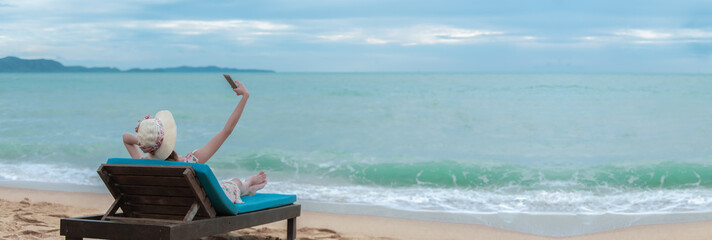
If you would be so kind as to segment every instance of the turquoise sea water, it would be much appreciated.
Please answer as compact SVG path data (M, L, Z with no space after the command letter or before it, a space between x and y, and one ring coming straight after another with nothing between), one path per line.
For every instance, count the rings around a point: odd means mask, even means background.
M233 74L233 78L244 81L252 95L236 131L208 163L221 178L245 177L259 170L267 170L271 182L264 191L296 193L301 200L319 203L370 206L415 213L500 214L573 214L596 215L676 214L712 212L712 107L712 75L512 74L368 73L278 73L274 74ZM121 142L121 133L132 132L138 119L163 109L172 110L178 125L177 152L183 154L203 146L222 127L238 100L220 74L148 73L0 74L0 180L8 182L45 182L92 186L103 186L94 170L109 157L129 157Z

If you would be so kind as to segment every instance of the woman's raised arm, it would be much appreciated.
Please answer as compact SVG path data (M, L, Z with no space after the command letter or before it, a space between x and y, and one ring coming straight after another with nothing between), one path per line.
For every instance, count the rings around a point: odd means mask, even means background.
M249 97L249 93L245 86L239 81L235 81L237 88L232 89L238 96L242 96L238 104L232 113L229 117L223 129L212 138L206 145L199 149L194 152L195 157L197 158L200 163L204 163L208 161L230 135L234 129L244 109L246 102Z
M141 151L138 145L139 144L138 140L136 136L128 132L123 134L123 141L125 146L131 157L131 158L138 159L142 157Z

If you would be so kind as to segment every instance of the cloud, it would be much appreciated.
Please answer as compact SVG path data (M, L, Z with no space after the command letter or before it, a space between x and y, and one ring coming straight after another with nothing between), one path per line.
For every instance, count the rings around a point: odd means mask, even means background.
M51 19L55 21L59 21L69 19L80 19L88 16L109 15L119 14L125 12L137 11L141 8L135 4L127 3L120 1L104 1L82 0L28 0L24 1L12 1L11 8L7 8L7 11L1 14L19 19L26 19L29 15L36 19Z
M712 31L703 29L627 29L611 31L609 33L596 36L587 36L575 38L583 41L598 42L621 43L646 44L669 44L692 43L699 43L712 42Z
M629 29L631 30L626 30L613 33L615 35L627 37L639 38L646 39L665 39L669 38L673 36L673 34L669 32L658 31L643 29Z
M496 31L473 29L467 29L448 26L417 26L404 31L395 31L405 35L406 37L404 44L407 45L420 45L443 44L474 43L490 40L484 37L491 36L502 35L505 33L501 31Z
M383 44L387 44L391 42L392 41L382 39L374 38L367 38L366 41L367 44L374 44L378 45Z
M292 26L286 24L282 24L265 21L235 20L216 20L212 21L194 20L167 20L165 21L135 21L124 25L125 27L130 28L157 29L166 30L175 33L185 35L198 35L214 33L249 32L247 34L260 35L267 35L274 32L290 29Z
M338 34L334 35L318 35L317 38L329 41L341 41L353 38L353 36L349 34Z
M10 24L0 24L0 46L4 46L0 53L12 54L32 53L41 51L54 52L69 48L81 50L89 46L108 49L119 46L131 48L146 47L157 45L169 47L173 46L185 49L196 49L200 46L209 47L205 45L212 41L223 42L223 46L228 46L232 43L247 44L262 40L271 35L287 34L294 26L268 21L258 21L235 19L210 21L200 20L135 20L131 21L111 20L88 22L50 22L33 19L29 19L21 21L14 21Z
M357 44L370 44L374 45L395 44L405 46L425 45L448 44L468 44L498 40L501 40L505 38L495 38L493 37L505 35L506 32L481 29L473 29L461 28L445 25L413 25L415 26L396 28L379 28L361 29L344 32L327 34L317 34L316 37L320 40L331 42L339 42ZM535 38L531 37L529 38L518 38L521 40L532 40Z

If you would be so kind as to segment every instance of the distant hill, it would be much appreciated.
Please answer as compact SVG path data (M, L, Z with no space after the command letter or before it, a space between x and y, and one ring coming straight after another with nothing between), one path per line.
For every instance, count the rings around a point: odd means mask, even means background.
M15 57L6 57L1 59L0 60L0 72L120 72L120 70L116 68L103 67L97 68L89 68L78 66L65 66L57 61L41 59L28 60Z
M271 70L251 69L221 68L216 66L196 67L182 66L180 67L166 68L144 69L136 68L124 71L117 68L109 67L95 67L89 68L81 66L65 66L59 62L53 60L39 59L22 59L15 57L10 56L0 59L0 72L252 72L271 73L275 72Z

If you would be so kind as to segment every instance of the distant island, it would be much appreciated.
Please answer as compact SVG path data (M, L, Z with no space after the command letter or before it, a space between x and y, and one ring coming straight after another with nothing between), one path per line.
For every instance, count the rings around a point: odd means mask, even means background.
M25 59L9 56L4 58L0 59L0 72L242 72L265 73L273 73L276 71L270 70L223 68L214 66L198 67L182 66L178 67L146 69L136 68L126 70L122 70L112 67L94 67L72 66L65 66L59 62L53 60L41 59Z

